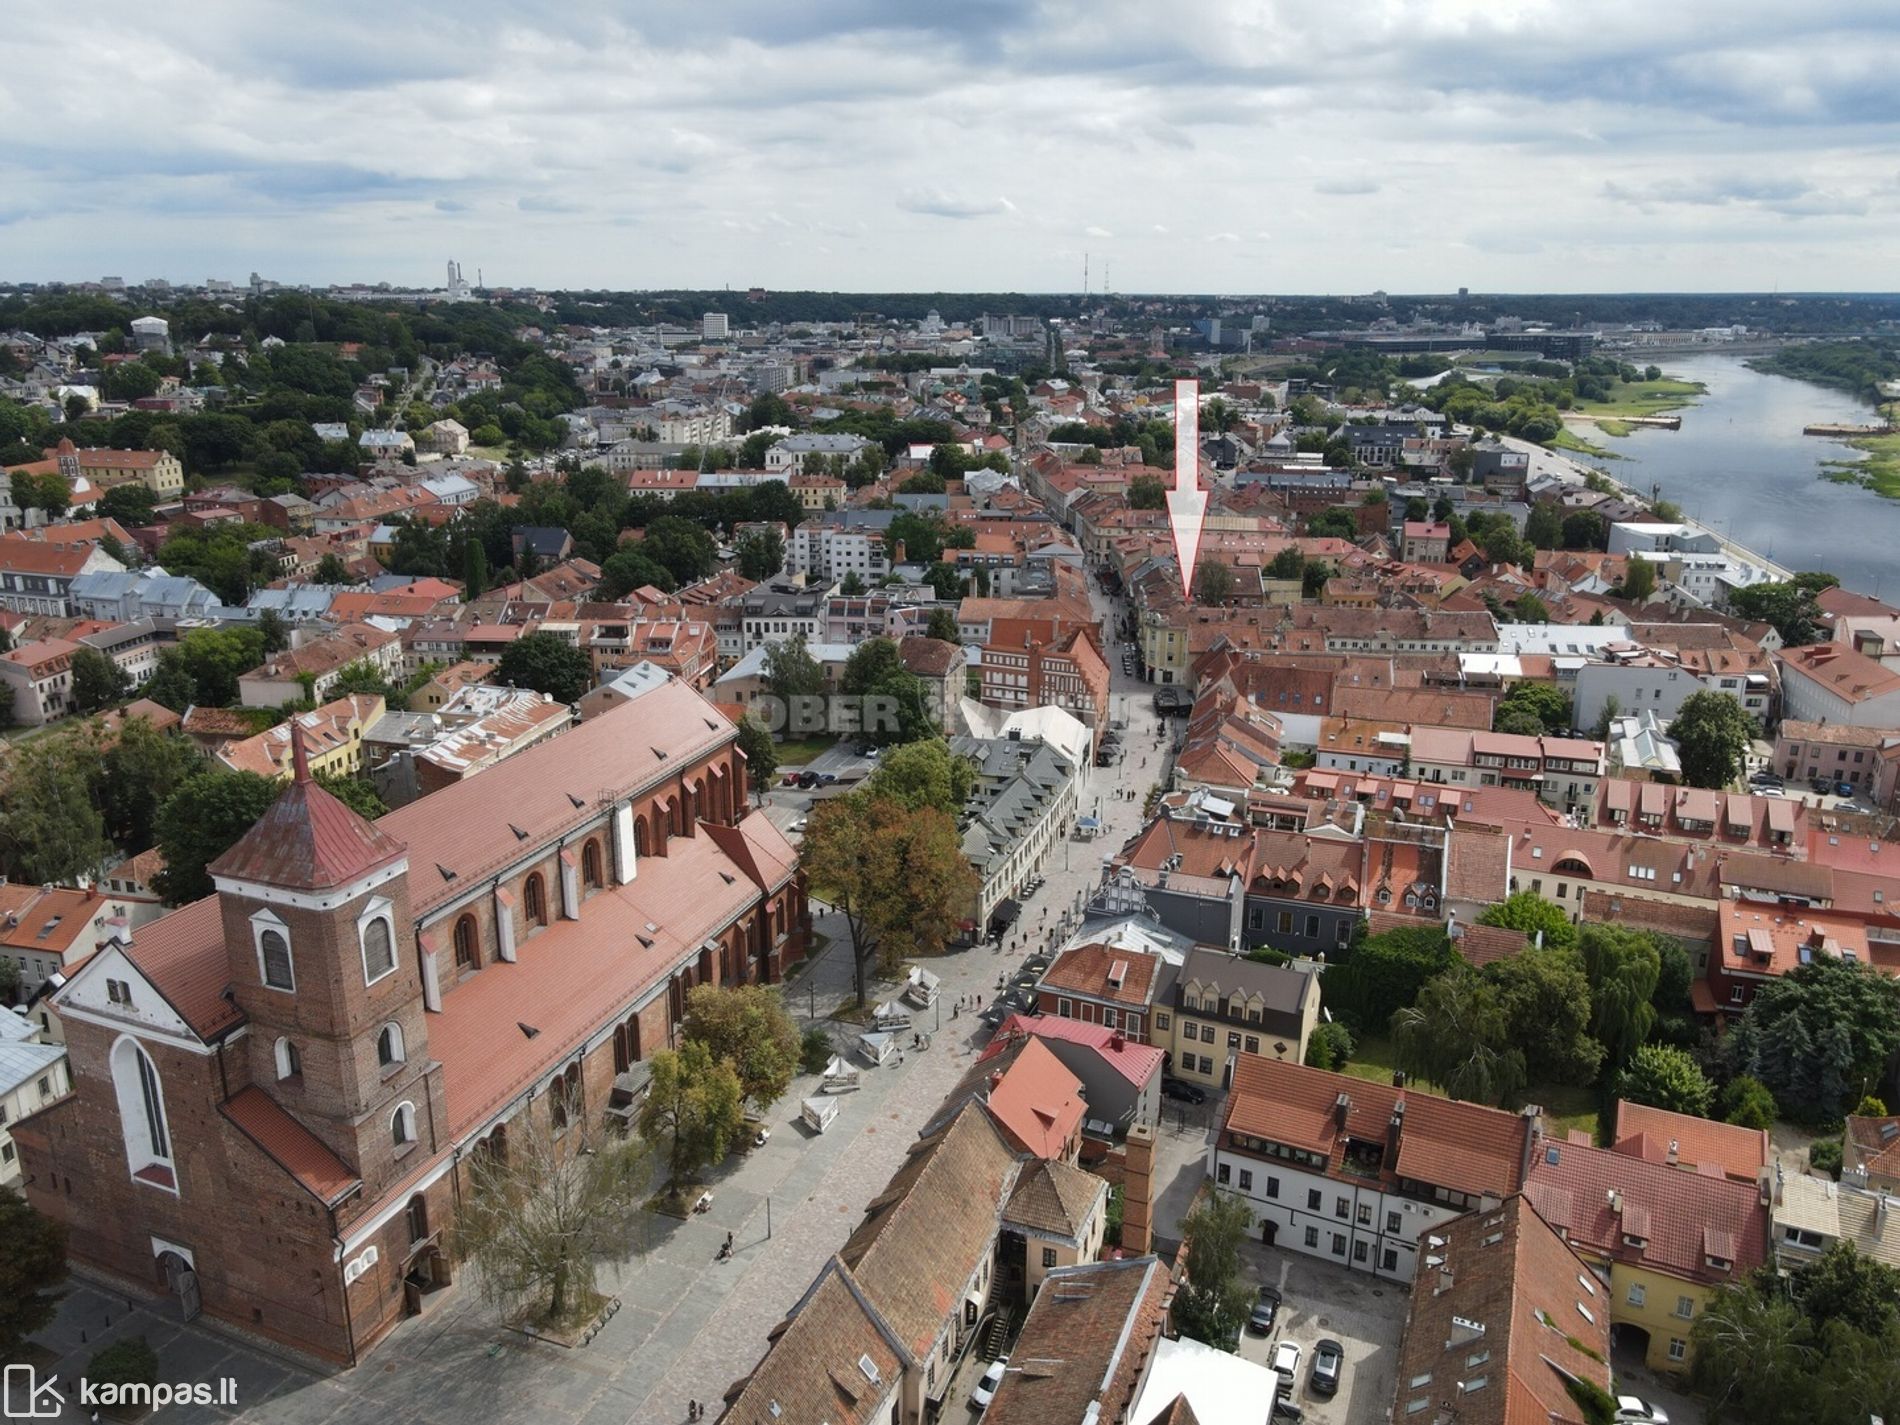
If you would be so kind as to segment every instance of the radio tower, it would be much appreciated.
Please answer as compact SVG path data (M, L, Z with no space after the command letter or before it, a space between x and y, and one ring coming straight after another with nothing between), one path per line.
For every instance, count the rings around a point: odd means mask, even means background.
M1085 251L1084 272L1084 288L1083 295L1085 300L1089 292L1089 254Z

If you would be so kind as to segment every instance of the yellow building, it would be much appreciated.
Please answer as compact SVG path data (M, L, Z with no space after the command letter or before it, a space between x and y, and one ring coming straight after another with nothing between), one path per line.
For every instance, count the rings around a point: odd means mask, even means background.
M258 735L225 745L216 754L218 760L233 771L249 771L274 780L289 780L293 774L292 728L299 727L311 772L315 775L354 776L364 771L363 748L364 735L386 712L385 700L380 694L350 695L301 714Z
M1190 950L1166 999L1155 1004L1153 1044L1169 1053L1173 1076L1221 1090L1229 1086L1236 1057L1242 1052L1303 1064L1308 1041L1319 1020L1320 978L1313 967L1269 965L1208 947Z
M1609 1287L1607 1304L1614 1341L1625 1350L1641 1350L1650 1369L1679 1372L1689 1368L1693 1325L1716 1288L1746 1279L1768 1256L1769 1214L1757 1185L1684 1169L1648 1155L1640 1136L1614 1150L1545 1138L1534 1143L1526 1193L1541 1214Z
M62 439L56 448L46 452L46 457L70 483L83 479L98 489L135 482L144 485L162 502L177 498L184 489L184 473L179 459L168 451L96 449L79 449L68 439Z

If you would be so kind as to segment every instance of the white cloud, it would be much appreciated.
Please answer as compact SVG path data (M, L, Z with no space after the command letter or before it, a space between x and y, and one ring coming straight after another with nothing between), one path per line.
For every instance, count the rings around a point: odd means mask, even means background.
M88 83L0 92L6 184L0 268L10 278L268 273L285 281L433 280L451 255L495 281L542 285L1050 289L1076 285L1075 234L1109 246L1118 288L1205 291L1257 289L1264 224L1273 222L1272 282L1290 290L1386 290L1754 287L1768 250L1786 287L1890 287L1900 86L1891 82L1900 11L1887 0L1732 0L1659 9L1649 0L1504 6L1473 0L1396 7L1382 0L1221 0L1169 10L1118 0L980 0L953 10L828 0L809 6L657 0L624 10L421 0L364 15L356 5L271 9L186 0L161 9L102 0L90 31L45 5L8 15L8 51L18 74L87 73ZM1415 226L1402 245L1353 201L1402 188L1456 219L1447 231Z

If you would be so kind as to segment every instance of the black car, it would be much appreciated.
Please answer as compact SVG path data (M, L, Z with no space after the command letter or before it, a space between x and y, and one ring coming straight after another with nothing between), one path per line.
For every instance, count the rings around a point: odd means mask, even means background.
M1343 1360L1343 1347L1338 1341L1324 1337L1315 1344L1309 1379L1309 1387L1315 1394L1329 1396L1335 1394L1338 1388Z
M1176 1079L1164 1078L1162 1084L1162 1093L1164 1097L1182 1102L1200 1105L1207 1101L1206 1091L1198 1086Z
M1283 1395L1276 1395L1272 1411L1272 1420L1288 1422L1292 1425L1299 1425L1304 1419L1303 1409L1295 1400Z
M1252 1334L1266 1335L1271 1333L1282 1301L1282 1294L1277 1288L1263 1284L1257 1289L1256 1300L1251 1312L1247 1328Z

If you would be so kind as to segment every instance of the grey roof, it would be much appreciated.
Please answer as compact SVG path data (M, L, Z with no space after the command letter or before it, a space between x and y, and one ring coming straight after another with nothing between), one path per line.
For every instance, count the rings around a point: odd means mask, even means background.
M66 1056L63 1046L30 1042L0 1042L0 1096L11 1092L49 1069Z
M1224 950L1201 946L1190 951L1180 969L1176 986L1194 980L1218 986L1224 999L1236 991L1260 995L1270 1011L1296 1017L1307 993L1309 972L1290 966L1272 965L1233 955Z
M790 436L777 444L776 449L793 453L854 454L870 443L865 437L853 434L835 434L803 433Z

